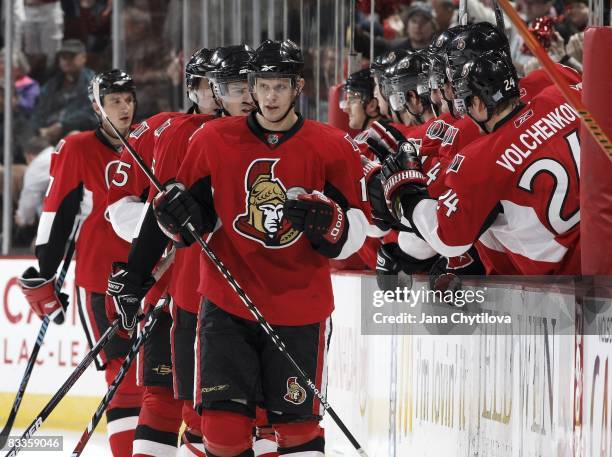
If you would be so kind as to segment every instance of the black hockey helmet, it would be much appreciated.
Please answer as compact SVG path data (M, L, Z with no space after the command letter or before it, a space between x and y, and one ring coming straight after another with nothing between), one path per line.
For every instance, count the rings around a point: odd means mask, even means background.
M90 82L88 88L88 95L91 102L95 102L95 99L93 95L93 88L95 84L99 85L100 102L104 102L104 96L113 93L129 92L133 94L135 102L136 100L135 84L130 74L118 69L114 69L104 72L96 73Z
M238 81L247 79L247 74L249 70L249 62L253 55L253 49L245 44L217 48L210 58L209 65L212 69L206 73L206 77L211 81L222 82Z
M215 66L210 61L210 60L215 50L203 48L195 52L188 61L185 67L185 78L187 90L195 89L197 85L196 82L198 78L206 78L206 73L215 69Z
M429 65L429 61L425 51L418 51L409 54L401 59L394 65L388 68L385 74L384 81L385 93L393 111L399 112L407 110L420 121L424 112L418 113L412 112L407 103L406 92L413 91L418 96L426 109L431 106L431 101L429 95L428 77Z
M344 109L345 104L352 98L359 97L361 103L365 105L374 97L374 79L369 69L363 69L349 75L344 85L343 86L340 101L340 108Z
M288 39L281 41L265 40L255 51L253 57L249 63L250 73L262 77L278 77L279 75L301 77L303 72L304 62L301 49L292 41Z
M461 72L465 63L472 60L486 52L493 51L501 51L510 57L510 51L508 39L497 27L487 22L481 22L466 26L464 30L454 36L450 42L446 45L447 67L447 75L450 81L453 77L448 72Z
M504 51L496 50L478 56L463 65L460 76L452 80L452 84L455 89L455 104L458 111L469 114L467 107L471 104L472 96L478 96L487 107L487 121L491 118L496 107L507 100L520 97L519 81L510 57ZM485 131L483 122L478 122Z
M448 45L456 35L465 30L466 26L459 25L443 31L434 38L427 49L427 54L429 61L429 85L430 89L441 89L446 79L446 50Z

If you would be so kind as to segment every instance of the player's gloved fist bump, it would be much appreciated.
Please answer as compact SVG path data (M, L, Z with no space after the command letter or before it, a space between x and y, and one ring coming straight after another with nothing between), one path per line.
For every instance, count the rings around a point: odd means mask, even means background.
M21 289L31 308L41 319L48 315L57 325L63 323L65 319L65 311L68 305L68 296L64 293L56 293L56 277L48 279L41 277L39 272L33 267L29 267L18 280Z
M421 196L426 195L426 188L427 180L422 171L422 165L417 153L416 146L411 141L407 141L400 144L396 153L388 156L383 165L382 170L385 180L383 188L387 205L394 216L400 221L402 214L402 210L400 198L406 195L417 195Z
M398 275L402 272L411 277L412 274L427 272L439 257L437 255L433 257L425 259L419 259L411 256L404 252L397 243L388 243L381 245L377 253L377 263L376 270L378 287L382 290L394 290L399 284L399 279Z
M310 193L295 191L293 187L288 193L288 198L284 203L284 215L291 223L294 228L304 233L312 243L318 244L323 241L332 244L339 243L348 227L346 220L346 216L339 204L322 193L317 191Z
M130 332L132 332L136 326L140 309L140 305L143 298L154 283L154 279L151 277L143 282L136 278L134 274L129 272L125 263L118 262L114 263L112 272L108 279L107 292L111 299L106 301L106 314L109 322L113 322L117 319L120 319L120 325L123 332L119 332L119 336L128 337Z
M389 155L395 153L400 143L405 142L406 138L397 128L393 127L389 121L381 120L373 123L368 129L368 136L366 142L369 148L378 158L381 162Z
M194 239L186 225L191 224L195 229L198 234L203 233L204 229L198 204L190 193L181 183L171 180L164 185L164 189L157 194L152 203L156 218L161 229L168 237L178 244L189 245L193 243Z

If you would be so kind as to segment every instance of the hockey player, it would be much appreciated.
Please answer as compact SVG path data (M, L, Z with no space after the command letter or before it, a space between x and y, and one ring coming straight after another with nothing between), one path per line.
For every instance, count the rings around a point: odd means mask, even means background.
M340 108L349 116L349 128L364 131L369 127L371 123L381 118L380 110L378 105L378 101L374 96L374 79L369 69L363 69L349 75L344 85L340 104Z
M159 223L167 233L179 242L194 241L184 228L189 221L199 233L211 233L210 245L285 342L287 349L321 390L325 385L324 365L329 335L329 319L333 306L328 258L345 258L362 246L367 219L361 208L358 180L362 168L352 143L346 134L326 125L303 119L293 107L303 87L301 51L292 41L266 41L257 49L251 63L249 85L258 109L246 118L230 118L208 122L192 142L176 179L188 188L171 181L153 203ZM300 382L296 374L213 264L205 258L201 264L200 294L204 297L200 310L198 403L202 409L202 426L207 454L221 457L252 456L251 429L257 403L264 406L274 427L281 455L324 456L324 444L319 423L322 412L320 403Z
M150 353L166 353L166 366L172 366L172 382L166 385L165 390L174 386L174 397L184 401L184 419L188 427L181 440L181 455L199 455L204 452L200 432L200 417L193 411L194 347L198 307L200 299L196 290L199 270L193 266L199 263L200 249L196 246L176 252L171 280L168 288L171 298L172 329L165 328ZM218 105L217 116L222 114L241 116L253 109L245 71L253 51L247 46L237 45L217 49L205 60L198 58L198 66L187 64L188 78L199 79L190 83L194 86L206 84L213 88L213 96ZM196 115L184 115L171 118L156 131L153 152L154 173L163 182L175 176L186 152L188 142L198 128L213 117ZM123 270L121 278L110 278L114 282L121 282L126 290L138 290L140 286L139 277L146 278L155 263L160 257L169 239L162 233L147 206L141 229L136 233L128 264ZM172 440L176 445L176 435L180 422L172 421L174 402L167 399L172 394L160 392L156 389L157 395L150 399L156 403L155 412L157 416L148 418L148 426L143 426L142 450L148 450L147 455L167 455L171 451L167 447ZM271 447L268 440L260 440L257 445L261 455L272 456L276 446ZM159 422L163 418L169 418L168 426L175 434L161 433L153 425L160 429L165 425ZM154 363L148 368L145 359L145 373L156 368ZM117 300L127 304L126 296ZM203 107L198 105L197 111L203 111ZM123 309L127 314L134 309ZM160 379L156 372L152 377ZM153 188L151 197L156 193ZM137 440L135 447L140 446Z
M145 343L138 359L138 382L145 387L144 396L134 443L134 456L171 455L176 452L179 431L182 420L188 425L180 441L186 446L201 446L201 434L199 430L199 416L179 399L174 399L173 384L173 369L170 334L173 325L172 312L176 302L171 302L170 311L161 313L150 337ZM205 48L193 53L185 68L185 76L188 96L192 103L187 113L169 112L160 113L142 122L130 135L129 141L148 166L152 166L155 145L162 134L169 130L171 126L185 118L203 117L200 122L210 119L219 109L204 73L214 68L209 64L213 51ZM147 199L150 185L149 180L132 158L128 151L124 151L116 178L110 190L108 199L110 219L117 234L130 242L137 236L142 210ZM127 292L133 293L126 283L126 263L116 263L112 281L114 285L122 285L121 296L111 291L112 305L106 312L114 319L127 299ZM171 266L144 298L145 311L157 301L160 296L165 295L175 267ZM138 291L139 297L135 302L139 304L146 287L140 287ZM133 322L134 316L126 316L126 321ZM125 262L127 256L114 260ZM194 113L202 113L209 116L200 116ZM188 349L193 347L193 339Z
M430 199L424 189L425 178L408 142L400 144L397 154L391 155L385 163L385 194L396 217L422 237L440 253L450 257L463 254L478 240L484 245L503 252L519 274L578 274L580 265L579 230L579 117L554 86L549 86L525 105L520 102L520 94L516 72L505 52L492 51L462 63L461 69L451 68L456 96L470 117L487 134L474 141L456 155L446 172L445 183L448 189L437 201ZM496 269L495 259L482 259L489 272Z
M119 164L121 144L105 121L95 130L69 135L60 141L53 155L50 172L51 180L44 202L36 239L36 254L39 265L38 271L31 266L19 280L27 300L41 318L45 314L64 313L67 301L61 300L54 291L56 269L61 261L63 250L77 217L83 219L76 245L76 291L79 314L89 344L92 348L110 325L105 313L105 298L106 282L113 259L126 257L130 245L117 236L105 216L107 193ZM135 368L133 367L118 388L106 413L110 446L114 457L127 457L132 455L132 444L140 407L142 392L135 382ZM94 82L99 84L101 101L110 119L123 135L128 135L136 104L135 88L132 78L121 70L97 73L90 84L89 91L93 109L100 119L100 109L93 99L92 90ZM107 383L111 382L119 370L124 356L129 350L129 340L115 337L104 348L96 362L97 369L104 370Z

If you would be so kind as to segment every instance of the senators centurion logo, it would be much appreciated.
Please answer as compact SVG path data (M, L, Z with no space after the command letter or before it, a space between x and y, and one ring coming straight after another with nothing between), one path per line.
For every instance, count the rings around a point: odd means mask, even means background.
M294 229L284 215L283 205L287 198L286 189L280 180L275 177L273 170L279 159L258 159L251 163L246 173L245 180L245 187L246 197L244 213L236 217L233 224L235 230L243 236L260 243L265 247L275 249L287 247L295 242L300 237L300 232Z
M307 396L306 391L297 381L297 377L289 377L287 380L287 393L283 396L286 401L296 405L299 405L305 402Z

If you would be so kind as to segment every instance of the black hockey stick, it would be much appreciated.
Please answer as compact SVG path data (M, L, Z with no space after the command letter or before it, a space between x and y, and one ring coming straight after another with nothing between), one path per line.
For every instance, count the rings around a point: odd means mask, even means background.
M50 321L49 317L45 316L42 321L35 343L27 363L26 368L17 392L6 424L0 434L0 449L3 448L7 440L15 420L37 358L39 351L42 346ZM80 226L80 219L77 219L70 237L69 242L60 272L55 285L55 290L58 295L60 293L75 250L76 239Z
M191 223L187 223L187 228L201 248L229 283L272 341L277 348L296 371L300 380L306 383L309 389L319 400L322 405L343 433L355 448L360 457L368 457L366 452L326 400L325 396L316 386L288 352L284 343L222 262L197 232ZM163 191L163 186L151 170L143 161L139 155L114 125L109 118L103 107L100 99L99 84L94 81L93 88L93 95L103 117L125 148L158 191Z
M128 371L140 348L149 337L161 311L168 304L168 298L164 298L149 312L146 318L146 322L140 334L133 341L130 350L126 356L119 371L109 386L107 391L86 428L83 432L71 455L74 457L80 456L113 397Z
M104 347L114 336L119 326L119 320L115 320L111 325L104 333L94 347L90 350L68 378L45 406L23 434L19 440L16 440L19 444L12 447L5 457L13 457L17 455L21 448L21 443L33 436L63 398L74 385Z

